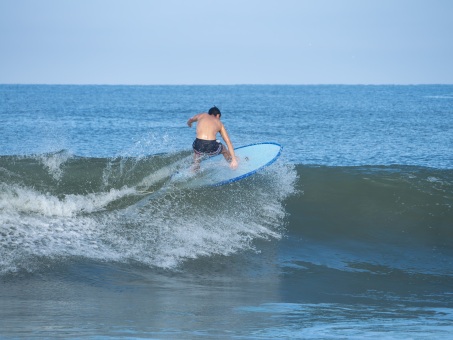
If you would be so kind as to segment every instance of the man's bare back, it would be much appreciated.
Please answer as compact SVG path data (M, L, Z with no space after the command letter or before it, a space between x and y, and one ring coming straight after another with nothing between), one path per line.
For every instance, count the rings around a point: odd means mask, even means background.
M188 126L191 127L193 122L197 122L196 134L197 140L208 141L216 141L216 136L219 131L223 139L227 145L227 149L225 146L221 145L221 152L226 160L230 161L230 167L233 169L237 168L238 164L234 153L234 149L227 132L223 124L220 120L221 115L219 110L215 107L211 109L209 114L207 113L201 113L194 116L187 121ZM200 158L200 154L194 147L194 159L197 164L199 164ZM215 112L214 114L210 113Z
M220 132L223 126L219 119L206 113L201 113L203 114L196 115L197 118L196 137L200 139L209 140L215 140L218 132Z

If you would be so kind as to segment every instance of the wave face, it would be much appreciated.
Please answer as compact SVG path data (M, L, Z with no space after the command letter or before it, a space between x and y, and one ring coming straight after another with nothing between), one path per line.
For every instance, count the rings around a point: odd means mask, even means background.
M268 170L236 184L218 188L201 188L188 190L171 183L171 175L180 169L190 166L191 153L162 154L150 157L105 159L76 157L63 151L55 153L33 156L0 156L0 222L1 228L0 267L1 273L22 270L33 271L43 265L76 257L99 261L134 262L160 268L175 268L188 259L218 255L228 255L243 250L254 249L254 240L281 238L286 214L283 202L293 191L297 174L292 166L277 164Z
M299 260L304 259L312 264L324 261L326 265L345 270L365 269L372 270L383 267L423 273L453 275L453 171L419 167L399 166L325 167L296 166L299 178L297 190L301 193L289 198L287 206L289 214L289 234L295 238L304 240L304 251L297 251Z

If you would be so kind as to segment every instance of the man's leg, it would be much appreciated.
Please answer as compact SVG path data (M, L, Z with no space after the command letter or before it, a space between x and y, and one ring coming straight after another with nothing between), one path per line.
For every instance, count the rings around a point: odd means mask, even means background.
M192 171L197 172L198 172L200 168L201 156L194 152L194 158L193 162Z
M231 155L229 151L226 146L221 143L222 147L222 149L221 153L224 157L227 162L231 162Z

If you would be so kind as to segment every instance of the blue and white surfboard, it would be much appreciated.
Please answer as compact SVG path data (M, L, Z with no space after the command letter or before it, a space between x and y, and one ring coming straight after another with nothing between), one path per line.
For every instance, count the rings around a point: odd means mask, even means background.
M282 147L280 144L272 142L262 142L239 147L235 149L235 154L238 160L238 167L234 170L230 168L229 163L226 162L222 154L203 160L200 165L200 169L196 174L182 173L177 174L173 179L178 182L184 187L190 188L212 186L220 186L241 180L252 175L275 162L281 153Z

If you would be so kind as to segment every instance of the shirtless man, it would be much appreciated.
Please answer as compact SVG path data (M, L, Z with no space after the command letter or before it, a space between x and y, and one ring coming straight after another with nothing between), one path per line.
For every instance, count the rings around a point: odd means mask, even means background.
M237 160L234 153L234 149L227 132L223 124L220 120L221 116L220 110L214 106L206 113L201 113L194 116L187 121L187 125L191 127L193 122L197 122L196 133L196 138L193 143L194 157L194 169L198 171L200 161L203 156L214 156L220 154L224 156L226 160L230 162L230 166L232 169L236 169L238 165ZM216 140L216 136L219 131L223 139L227 143L227 148L221 143Z

